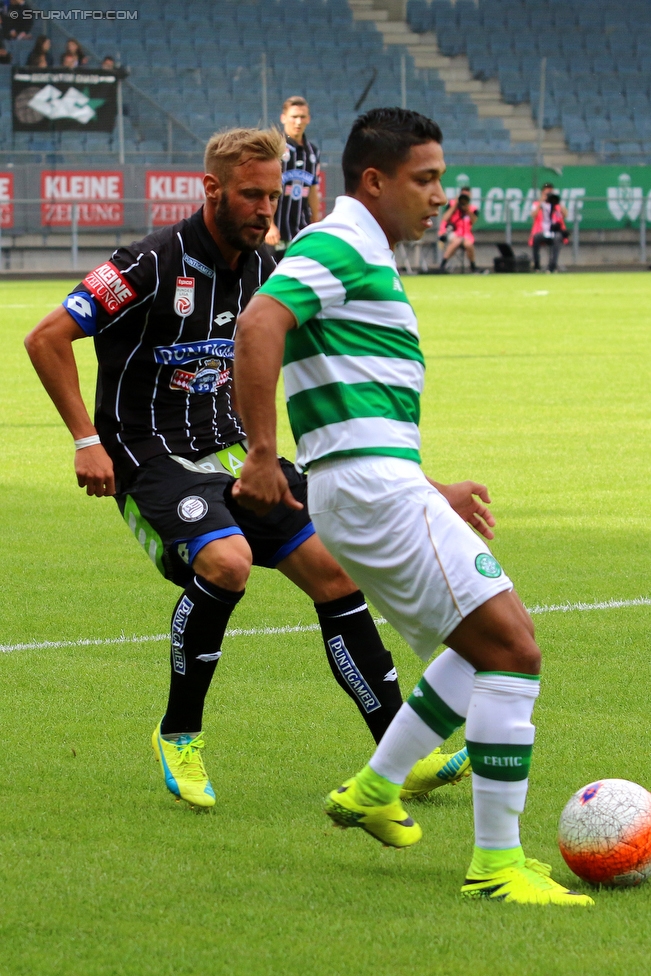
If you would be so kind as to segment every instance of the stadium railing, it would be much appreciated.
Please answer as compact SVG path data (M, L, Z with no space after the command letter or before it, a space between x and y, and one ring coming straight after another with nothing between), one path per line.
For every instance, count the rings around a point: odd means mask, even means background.
M60 271L84 272L105 260L113 249L190 215L200 204L201 200L149 199L142 197L115 197L111 199L76 199L45 197L15 197L0 203L0 273ZM648 201L644 200L634 217L624 221L624 227L610 231L609 238L595 226L608 211L609 199L605 197L585 197L568 222L571 235L569 248L562 249L566 265L580 266L585 233L580 229L583 223L589 224L587 244L593 249L596 245L625 252L626 260L620 263L646 265L648 224L651 219ZM437 242L438 234L435 227L420 244L399 246L397 252L398 266L408 273L432 271L438 266ZM530 222L515 224L510 220L510 209L506 208L503 220L476 232L477 244L485 248L501 242L526 245ZM334 200L329 196L329 210Z

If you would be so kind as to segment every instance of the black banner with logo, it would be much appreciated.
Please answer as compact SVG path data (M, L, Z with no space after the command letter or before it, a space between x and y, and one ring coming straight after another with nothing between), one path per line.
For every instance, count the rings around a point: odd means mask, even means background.
M117 110L117 76L115 72L82 68L74 69L43 69L14 67L12 74L12 110L14 131L45 131L60 130L113 132Z

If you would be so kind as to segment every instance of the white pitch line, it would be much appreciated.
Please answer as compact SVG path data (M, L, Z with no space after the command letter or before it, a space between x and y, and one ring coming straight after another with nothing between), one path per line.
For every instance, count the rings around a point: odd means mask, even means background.
M84 638L75 640L34 642L0 645L0 653L9 653L21 650L35 650L57 648L109 645L169 641L169 633L142 636L130 636L122 635L118 637L100 639ZM529 613L536 614L555 612L563 612L603 610L641 606L651 606L651 598L640 597L627 600L612 600L593 603L580 602L549 605L537 605L528 609ZM258 636L310 632L319 630L318 624L244 629L234 629L226 631L226 637ZM375 624L383 625L388 622L383 618L375 618Z
M651 598L641 597L628 600L611 600L593 603L586 603L582 602L551 605L537 605L531 608L527 608L530 614L536 614L554 612L589 611L594 610L601 610L621 608L637 606L651 606Z

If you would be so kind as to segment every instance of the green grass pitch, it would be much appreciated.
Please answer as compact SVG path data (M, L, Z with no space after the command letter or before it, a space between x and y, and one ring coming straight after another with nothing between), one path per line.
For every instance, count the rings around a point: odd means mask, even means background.
M168 667L165 641L11 650L0 657L2 680L0 804L0 975L15 976L488 976L628 976L649 966L651 889L597 892L594 911L463 904L458 895L472 844L471 792L467 782L413 806L425 837L412 851L385 850L360 831L334 831L322 811L322 797L370 756L372 742L355 710L330 677L318 632L227 637L206 711L207 762L219 801L212 815L199 815L167 794L148 740L164 708ZM420 321L428 368L422 423L425 469L441 482L471 477L489 484L499 527L494 549L529 607L651 597L650 539L647 507L651 413L651 276L588 275L421 278L404 280ZM177 590L158 576L121 521L113 500L88 499L75 485L72 442L41 388L22 348L23 334L66 294L66 282L0 284L0 321L5 364L0 392L2 559L1 645L155 635L165 632ZM535 712L538 734L522 839L529 854L551 862L558 881L573 881L555 846L557 816L573 791L597 777L625 777L651 787L649 751L649 653L651 606L538 614L535 619L544 656L542 695ZM309 625L316 620L309 600L276 574L256 570L232 626L244 629ZM381 633L396 657L404 692L409 691L422 670L414 655L387 626ZM92 402L93 351L91 341L76 344L85 394ZM282 446L292 451L283 414Z

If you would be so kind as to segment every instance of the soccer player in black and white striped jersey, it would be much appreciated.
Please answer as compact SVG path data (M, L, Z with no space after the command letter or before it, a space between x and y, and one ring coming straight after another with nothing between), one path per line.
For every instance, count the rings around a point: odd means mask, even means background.
M283 192L271 227L265 239L267 244L275 247L277 252L283 252L288 244L304 227L320 219L319 175L320 171L320 150L306 138L305 131L311 120L308 103L302 96L292 96L284 102L280 118L286 139L286 149L282 160L283 176Z
M291 485L293 503L262 519L239 507L231 492L246 457L246 437L233 401L232 370L236 317L273 270L274 262L263 242L281 192L281 165L284 143L279 131L238 129L212 136L205 153L205 204L192 216L113 253L110 258L93 271L33 331L25 342L35 367L75 440L77 483L93 496L115 495L123 517L161 573L183 589L172 616L170 693L166 713L151 739L169 791L198 806L213 806L216 798L201 757L203 708L231 613L243 595L252 563L281 571L313 599L334 679L355 703L377 742L403 703L391 654L384 647L362 594L317 539L306 506L306 480L288 460L282 462ZM71 342L93 335L99 368L95 424L90 419L80 393ZM430 789L459 776L438 775L450 757L436 755Z

